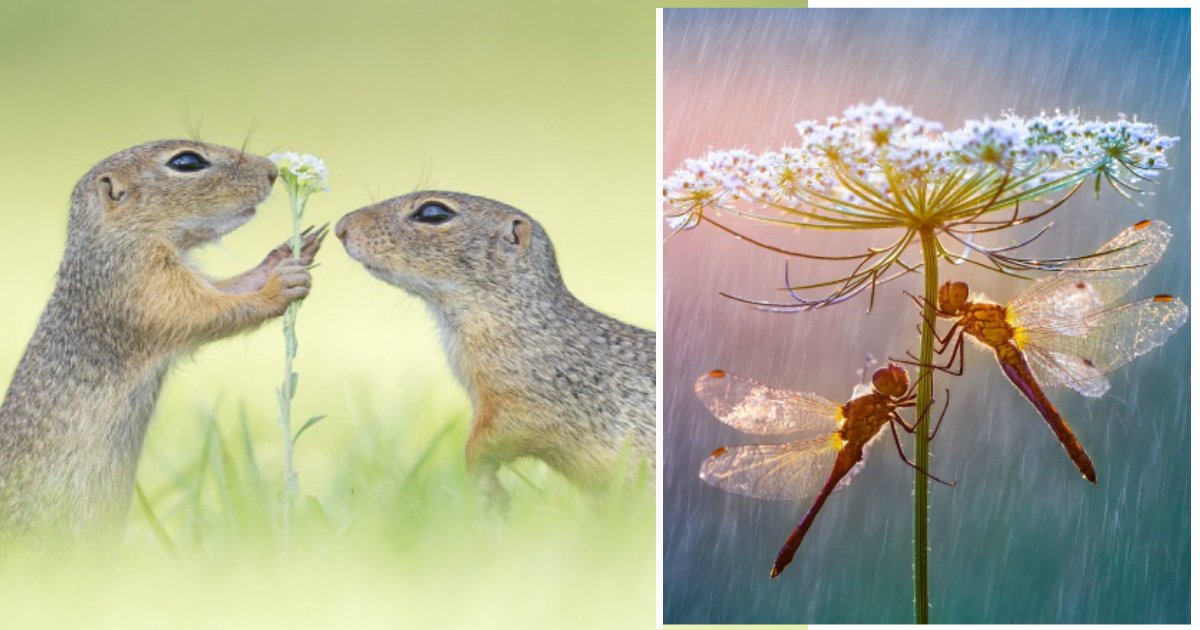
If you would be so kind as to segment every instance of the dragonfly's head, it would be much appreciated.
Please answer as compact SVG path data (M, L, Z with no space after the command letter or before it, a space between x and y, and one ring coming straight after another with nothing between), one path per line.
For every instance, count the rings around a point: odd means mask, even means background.
M877 369L872 376L872 384L876 391L892 398L901 398L907 393L909 386L909 377L907 371L902 367L894 363L890 363L885 367Z
M969 287L965 282L957 281L952 282L948 281L940 287L938 293L937 308L939 316L946 317L958 317L968 302L969 292Z

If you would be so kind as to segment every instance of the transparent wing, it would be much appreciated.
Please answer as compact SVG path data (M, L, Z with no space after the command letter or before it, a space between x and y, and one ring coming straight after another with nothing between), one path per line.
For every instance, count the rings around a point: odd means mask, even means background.
M1034 343L1022 347L1033 374L1038 383L1044 387L1065 385L1088 397L1100 397L1109 390L1110 384L1106 377L1093 365L1088 365L1086 360L1074 354L1054 351Z
M1036 377L1043 386L1067 385L1086 396L1099 397L1108 390L1108 382L1103 376L1161 345L1186 322L1189 310L1183 302L1171 296L1157 296L1151 298L1098 311L1087 315L1084 321L1086 332L1080 335L1058 334L1049 330L1028 331L1021 347L1029 359Z
M801 500L816 497L831 471L838 453L829 435L815 438L776 444L757 444L718 448L701 465L700 478L707 483L728 492L765 500Z
M839 404L814 394L772 388L749 378L714 370L699 378L695 385L695 393L718 420L743 432L761 435L778 435L805 432L831 433L837 430L842 411Z
M1058 330L1065 334L1082 334L1081 320L1089 313L1099 310L1119 299L1144 277L1151 267L1160 260L1171 238L1170 226L1160 221L1142 221L1128 228L1097 250L1097 254L1112 252L1101 256L1090 257L1070 264L1054 275L1036 282L1016 296L1007 307L1019 326L1031 329L1045 328Z

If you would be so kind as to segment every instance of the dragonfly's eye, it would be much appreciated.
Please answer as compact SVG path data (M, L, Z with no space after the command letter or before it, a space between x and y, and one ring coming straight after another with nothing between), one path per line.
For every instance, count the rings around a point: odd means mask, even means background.
M959 281L957 282L946 282L939 288L938 295L938 309L942 314L949 315L956 315L965 305L968 299L969 293L969 286L964 282Z
M887 366L876 370L872 377L872 383L875 389L881 393L893 398L900 398L908 391L909 379L906 370L895 363Z

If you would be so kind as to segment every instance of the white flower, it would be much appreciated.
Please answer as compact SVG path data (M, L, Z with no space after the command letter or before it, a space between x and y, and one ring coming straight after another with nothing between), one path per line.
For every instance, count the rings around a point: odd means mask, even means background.
M317 192L328 191L328 170L323 160L315 155L298 153L289 151L280 153L274 153L267 157L275 163L279 170L281 178L290 191L301 196L307 196Z
M1156 126L1120 115L1115 121L1083 121L1076 111L1045 113L1027 119L1006 111L997 119L969 120L958 130L944 131L942 124L917 117L910 110L880 101L848 107L841 116L797 123L798 145L756 154L742 150L709 152L699 159L688 159L663 183L668 215L690 228L704 210L738 202L798 205L844 200L861 208L875 203L867 197L907 204L951 177L956 182L997 174L1016 183L1016 190L1028 190L1089 171L1134 188L1139 180L1152 179L1169 166L1165 154L1179 139L1161 134Z

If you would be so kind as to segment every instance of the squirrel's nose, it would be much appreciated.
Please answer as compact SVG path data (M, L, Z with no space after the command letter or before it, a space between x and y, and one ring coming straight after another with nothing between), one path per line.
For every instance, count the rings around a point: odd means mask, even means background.
M277 178L278 174L278 170L273 164L272 167L268 172L267 177L268 177L269 185L273 185Z
M338 238L344 242L347 236L348 229L347 222L349 217L348 215L341 218L335 226L335 233Z

